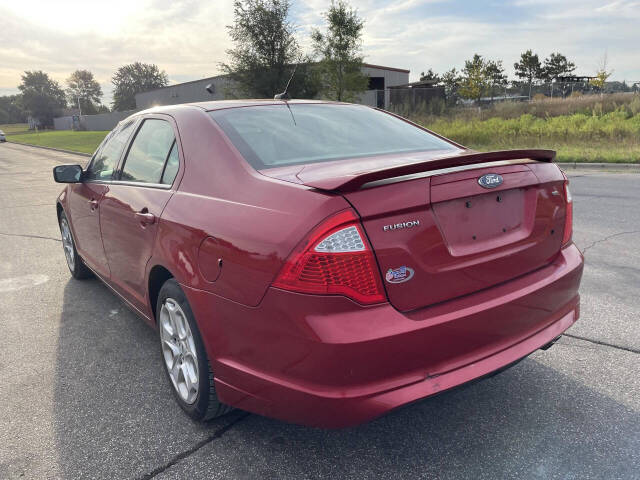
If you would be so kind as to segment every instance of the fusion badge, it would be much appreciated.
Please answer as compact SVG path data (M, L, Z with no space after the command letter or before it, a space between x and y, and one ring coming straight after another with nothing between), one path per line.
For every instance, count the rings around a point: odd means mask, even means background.
M410 221L388 225L383 226L383 231L390 231L398 229L410 228L415 227L420 225L420 224L419 220L410 220Z
M392 283L402 283L407 281L411 279L414 274L414 270L406 266L402 266L394 269L389 269L386 273L385 277L387 282Z

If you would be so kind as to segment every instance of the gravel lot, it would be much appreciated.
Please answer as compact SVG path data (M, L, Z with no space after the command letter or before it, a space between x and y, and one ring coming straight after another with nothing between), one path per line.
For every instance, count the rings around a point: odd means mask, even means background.
M98 281L71 281L63 256L55 214L55 199L61 188L52 181L51 169L57 163L84 163L86 158L12 144L1 144L0 149L0 327L0 479L29 478L382 478L495 479L499 478L620 479L638 478L640 467L640 174L570 171L575 207L574 240L587 255L582 291L582 318L550 351L537 353L500 375L407 407L366 425L341 431L327 431L291 425L239 411L205 425L193 424L176 406L161 369L156 334Z

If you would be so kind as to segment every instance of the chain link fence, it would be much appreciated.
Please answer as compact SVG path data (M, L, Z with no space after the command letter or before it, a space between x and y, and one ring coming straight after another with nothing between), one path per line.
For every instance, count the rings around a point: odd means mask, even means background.
M628 82L608 82L602 90L587 81L580 82L553 82L533 84L530 90L527 84L513 84L503 87L497 87L485 92L479 99L462 98L455 90L439 86L428 88L389 88L384 91L371 91L370 105L383 108L403 116L443 116L455 111L471 108L484 110L489 109L512 110L516 112L529 113L529 110L536 110L536 105L559 110L566 109L568 114L575 110L582 111L581 105L584 104L584 109L591 109L597 104L604 104L606 109L627 103L640 92L640 81Z

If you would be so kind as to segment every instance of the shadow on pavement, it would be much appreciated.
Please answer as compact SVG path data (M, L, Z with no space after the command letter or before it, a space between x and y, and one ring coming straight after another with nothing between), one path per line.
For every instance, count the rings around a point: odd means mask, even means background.
M161 367L158 341L156 332L127 308L123 302L97 279L82 281L70 279L64 289L64 301L58 341L54 409L54 418L60 470L64 478L135 478L148 472L191 446L228 421L224 419L205 425L194 424L183 413L175 402Z
M190 478L306 478L314 477L385 478L631 478L637 473L640 444L640 414L554 370L529 359L498 376L410 406L361 427L338 431L311 429L252 415L160 475ZM157 468L231 421L224 417L204 426L191 422L177 406L161 369L156 332L127 309L119 299L97 280L81 282L70 280L66 285L58 346L54 413L60 470L65 478L137 478Z
M509 370L495 377L416 403L363 426L341 431L321 431L285 424L253 415L239 425L221 442L213 443L179 470L187 479L198 471L198 478L219 478L213 459L223 458L226 471L232 478L376 478L499 479L506 478L529 479L637 478L640 447L640 413L629 408L531 359L527 359ZM207 461L210 465L208 469L202 467Z

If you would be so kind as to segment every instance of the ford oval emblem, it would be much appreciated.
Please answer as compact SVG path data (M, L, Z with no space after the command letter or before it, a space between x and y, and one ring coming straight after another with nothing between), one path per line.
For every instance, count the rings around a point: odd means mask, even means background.
M414 270L411 268L406 266L403 266L393 269L390 268L386 273L385 277L388 283L402 283L410 280L414 275Z
M482 176L478 179L478 183L481 187L489 189L495 188L499 186L503 183L503 178L501 175L493 173L489 173Z

